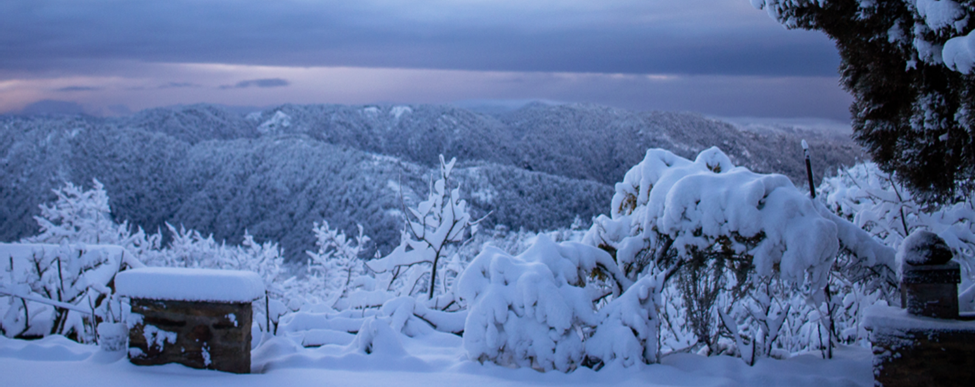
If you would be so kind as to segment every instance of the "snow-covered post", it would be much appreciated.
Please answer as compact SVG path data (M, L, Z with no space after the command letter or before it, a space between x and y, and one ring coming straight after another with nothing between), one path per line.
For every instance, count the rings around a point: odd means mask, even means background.
M960 268L957 262L950 262L952 254L945 241L933 233L921 229L911 234L902 244L897 256L901 271L902 304L910 314L929 317L953 319L959 316L957 285L960 281Z
M404 287L410 295L422 278L421 273L415 271L415 265L429 265L428 299L433 299L436 288L437 270L448 246L463 241L467 229L474 224L468 211L467 203L460 198L459 188L450 189L449 185L451 172L456 161L455 157L448 164L441 154L439 179L433 184L427 200L420 203L414 208L408 208L404 213L406 221L403 241L395 250L385 257L367 262L368 267L377 273L392 272L397 276L406 274L407 282Z
M810 193L811 198L815 199L816 197L814 181L811 164L809 148L808 143L803 139L801 143L804 153L805 164L807 172L807 175Z

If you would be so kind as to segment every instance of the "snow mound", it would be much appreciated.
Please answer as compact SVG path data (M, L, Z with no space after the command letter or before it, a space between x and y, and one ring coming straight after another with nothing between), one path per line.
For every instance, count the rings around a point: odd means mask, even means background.
M944 264L951 260L953 255L951 250L945 241L937 234L922 229L918 229L911 233L903 242L897 252L896 258L899 265L907 264L916 265L939 265Z
M382 318L369 317L363 321L362 325L350 344L347 347L347 351L368 354L379 353L387 356L400 357L404 357L408 355L404 348L399 336L390 326L390 320Z
M968 34L951 38L946 42L942 51L942 57L946 66L953 70L960 72L964 74L969 74L975 64L975 33Z
M119 273L115 279L119 294L133 298L161 300L228 302L250 302L265 296L265 289L261 277L256 273L247 271L153 267L129 270Z

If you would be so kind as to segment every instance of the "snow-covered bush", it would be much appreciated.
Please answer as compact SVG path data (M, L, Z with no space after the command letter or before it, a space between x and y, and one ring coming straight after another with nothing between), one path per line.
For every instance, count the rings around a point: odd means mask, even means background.
M597 369L608 363L616 363L626 366L655 363L659 360L657 341L661 324L658 310L662 304L660 297L665 275L659 274L642 278L628 288L624 293L601 309L596 317L597 325L594 329L592 336L587 339L585 346L587 357L587 364Z
M288 277L286 271L282 252L276 243L270 242L259 243L246 231L242 244L238 246L231 246L213 241L212 235L204 237L196 230L177 229L171 225L166 224L174 238L167 247L159 251L152 260L145 262L151 266L223 269L252 271L259 274L263 280L266 288L271 295L278 299L284 298L286 293L282 286Z
M65 242L60 245L44 244L0 244L0 256L6 257L0 277L0 311L3 317L0 321L0 333L10 337L37 337L52 334L61 334L81 342L93 342L96 338L95 330L99 322L117 322L121 320L123 311L112 285L115 274L121 270L143 265L119 246L71 244Z
M676 270L696 252L727 255L749 260L758 276L771 276L775 267L779 268L778 274L797 283L819 288L825 285L827 271L839 247L835 223L821 216L811 200L782 175L760 175L734 165L726 155L716 148L710 148L700 153L695 161L691 162L665 150L651 149L643 161L626 173L623 183L617 183L612 205L611 219L600 215L587 238L587 242L616 252L616 260L631 278L647 271Z
M231 246L214 241L212 235L204 237L197 230L188 230L182 227L178 229L167 223L168 228L173 238L169 245L153 254L146 263L149 266L199 268L237 270L256 272L263 280L268 295L254 303L254 323L264 332L272 332L280 317L289 311L287 305L300 306L300 302L292 302L292 298L301 299L302 293L294 289L296 285L284 265L283 253L276 243L269 241L260 244L246 231L241 246Z
M941 205L919 203L908 190L898 183L895 177L880 170L876 163L866 162L839 171L836 176L825 179L818 189L830 210L864 230L875 239L894 249L898 248L907 236L918 230L925 230L936 234L945 240L963 271L960 305L963 309L975 307L975 261L975 203L971 197L963 197L954 202ZM862 265L860 260L842 253L837 262L838 269L833 271L842 277L836 287L845 299L854 295L856 300L874 299L892 302L898 298L896 273L891 269L878 272L877 268ZM860 302L844 301L843 310L859 311L868 305L851 309L846 304L860 306ZM851 320L851 329L859 324L855 316L844 313L843 319ZM861 330L856 340L866 339Z
M631 279L663 275L659 289L668 289L668 279L678 274L681 278L677 291L683 295L680 308L663 306L669 326L690 324L700 346L708 345L708 354L719 350L715 338L719 326L725 326L724 336L731 338L738 337L742 347L751 342L758 350L747 355L769 356L776 346L783 317L790 312L784 297L796 294L819 303L829 296L825 290L830 280L830 270L841 247L867 267L891 267L893 254L854 226L837 217L795 187L786 176L757 174L733 164L725 154L715 147L701 152L693 162L661 149L648 149L645 159L627 172L622 183L617 184L609 217L600 215L583 241L612 253L621 271ZM769 290L771 282L789 289L788 293ZM719 321L719 312L733 315ZM731 292L735 297L720 296Z
M306 276L303 282L302 292L306 298L305 303L322 303L330 307L342 310L348 308L347 298L354 289L360 276L365 274L361 255L370 238L364 234L362 226L358 226L358 235L353 238L347 236L340 230L331 228L326 220L314 225L313 231L316 237L317 251L306 251L309 257Z
M592 300L602 298L604 289L588 279L592 276L602 276L629 283L617 269L609 254L593 247L571 242L556 244L542 234L527 251L515 257L490 246L475 258L461 276L458 284L461 300L468 305L468 316L464 326L463 345L470 358L482 362L489 361L506 366L530 367L539 370L557 370L568 372L581 365L586 355L585 332L599 323ZM615 294L619 293L625 286L614 286Z
M440 176L432 185L427 200L421 202L414 208L404 210L405 228L401 244L385 257L367 262L369 268L378 273L392 273L392 285L398 295L416 295L426 292L428 300L433 300L435 294L447 295L444 304L455 301L448 293L453 281L463 268L452 268L453 276L441 274L438 278L438 270L442 270L447 262L443 258L449 257L450 247L464 241L468 229L477 223L471 220L466 201L461 199L459 188L450 189L450 174L457 159L453 159L448 164L440 155ZM439 299L433 304L440 305Z
M159 249L162 238L160 234L146 234L140 226L132 233L127 222L116 224L112 218L109 198L102 184L95 178L89 191L68 182L62 187L53 190L57 197L54 203L40 205L41 215L34 217L40 227L40 234L22 239L27 243L60 244L64 242L71 243L114 245L123 246L128 252L137 256L142 261L153 255L154 251Z
M61 333L84 343L96 340L95 328L101 321L116 322L120 320L123 308L111 285L115 273L126 268L143 266L139 258L153 254L159 247L161 235L146 235L141 228L132 234L127 223L117 224L113 221L104 186L97 180L93 180L93 187L89 191L69 183L53 191L58 198L52 203L40 205L41 215L34 217L40 227L40 234L26 238L17 244L2 245L5 268L0 285L0 291L4 299L2 308L4 317L0 330L7 336L33 337Z
M971 197L964 197L955 202L944 205L924 205L915 200L912 194L897 182L893 175L881 171L875 163L867 162L839 171L837 176L825 179L818 190L826 199L826 205L836 214L849 220L887 245L896 249L906 237L916 230L921 229L938 234L950 247L956 258L970 275L975 275L975 203Z

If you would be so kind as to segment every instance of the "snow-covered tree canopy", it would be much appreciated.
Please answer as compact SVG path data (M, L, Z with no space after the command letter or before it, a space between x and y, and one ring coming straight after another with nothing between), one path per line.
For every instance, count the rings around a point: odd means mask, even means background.
M975 107L975 37L971 34L975 27L975 0L749 0L756 8L766 10L771 17L787 27L823 31L835 41L842 58L840 71L844 87L855 96L852 110L855 139L866 148L884 171L893 172L924 201L949 202L957 195L972 192L975 175L975 145L973 141L975 118L971 113Z

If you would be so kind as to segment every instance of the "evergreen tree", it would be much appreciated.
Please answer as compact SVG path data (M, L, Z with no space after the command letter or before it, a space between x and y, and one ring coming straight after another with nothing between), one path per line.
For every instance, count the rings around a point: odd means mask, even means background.
M969 49L969 34L975 27L975 0L750 0L756 8L765 9L770 16L787 27L822 31L835 41L842 59L840 70L843 86L855 97L852 106L854 139L866 148L884 172L892 172L924 202L949 202L959 196L971 194L975 175L975 150L973 144L975 117L970 113L975 105L975 74L971 73L974 50Z

